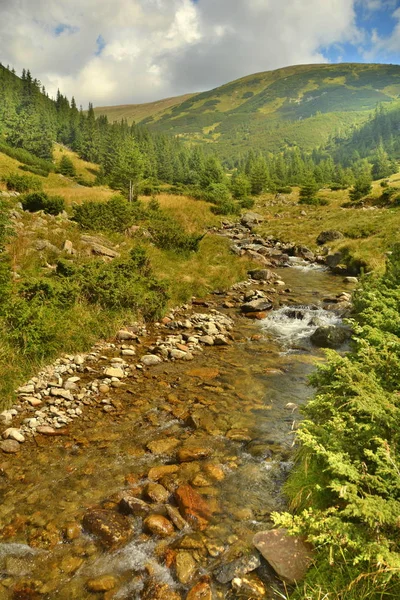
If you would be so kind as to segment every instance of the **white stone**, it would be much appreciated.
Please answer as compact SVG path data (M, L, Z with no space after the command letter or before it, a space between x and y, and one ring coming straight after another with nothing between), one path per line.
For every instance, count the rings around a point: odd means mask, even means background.
M122 368L116 367L109 367L104 369L104 376L112 378L115 377L119 379L125 377L125 374Z
M141 362L146 366L151 366L156 365L162 362L162 359L158 356L150 354L142 357Z
M25 437L21 433L20 429L14 428L8 428L2 434L4 439L12 439L21 443L25 441Z

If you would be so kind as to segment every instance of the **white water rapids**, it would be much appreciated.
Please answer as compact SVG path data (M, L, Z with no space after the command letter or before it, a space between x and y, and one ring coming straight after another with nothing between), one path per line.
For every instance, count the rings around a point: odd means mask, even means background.
M303 342L307 339L315 332L318 327L324 326L337 325L341 323L340 317L333 312L317 307L303 306L285 306L277 310L270 313L261 323L263 330L271 334L286 348L296 346L299 342Z

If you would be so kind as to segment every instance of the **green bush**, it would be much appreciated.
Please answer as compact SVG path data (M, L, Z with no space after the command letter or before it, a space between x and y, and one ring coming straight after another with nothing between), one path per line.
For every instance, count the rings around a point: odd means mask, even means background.
M211 210L214 214L221 215L236 215L240 213L240 209L241 207L239 203L230 199L212 206Z
M19 165L19 169L23 171L31 172L32 173L38 175L42 177L48 177L49 173L50 172L39 167L31 165Z
M58 172L65 176L70 177L74 177L76 174L76 170L74 165L72 161L68 156L64 154L62 157L58 166Z
M276 188L276 192L279 193L286 194L290 194L292 191L292 187L288 186L279 186L277 187Z
M400 370L400 245L393 248L384 276L366 278L354 297L354 317L352 324L354 339L352 351L344 356L329 350L327 363L311 378L317 393L303 410L305 419L300 426L298 438L302 445L296 466L286 486L294 514L272 514L276 525L287 527L291 533L305 535L316 548L316 568L311 568L304 583L297 588L292 598L329 598L377 600L400 597L400 546L398 532L400 508L400 432L398 420L400 406L398 377Z
M198 250L199 243L203 236L199 236L194 234L188 234L180 224L172 218L166 215L161 211L149 211L147 223L147 227L152 237L154 244L158 247L162 249L185 253Z
M314 197L308 198L309 197L304 197L299 200L299 204L303 205L324 206L329 204L329 200L325 198Z
M89 180L86 179L82 176L77 176L75 179L76 183L82 186L89 187L95 187L96 183L96 182Z
M64 211L65 209L65 200L60 196L49 196L44 192L33 192L26 195L22 200L23 209L32 212L36 212L42 210L47 214L56 215Z
M19 175L18 173L14 173L2 179L6 184L8 190L12 190L16 191L20 193L25 193L32 190L40 190L42 187L42 182L36 177L28 175Z
M249 209L253 208L255 204L255 200L253 198L247 197L249 198L244 198L241 200L240 201L240 207L244 209Z
M74 207L72 219L78 223L82 229L102 231L106 231L123 232L145 215L145 211L139 202L130 203L121 196L114 196L106 202L96 202L94 201L84 202L80 205Z
M48 172L46 173L54 172L55 168L53 164L49 161L45 159L39 158L26 150L21 148L15 148L10 146L2 140L0 140L0 152L2 152L24 164L40 168L42 170Z

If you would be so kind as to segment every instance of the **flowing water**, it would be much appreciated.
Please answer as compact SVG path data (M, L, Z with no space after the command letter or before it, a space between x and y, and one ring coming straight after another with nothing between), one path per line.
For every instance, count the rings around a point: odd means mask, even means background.
M254 533L271 527L269 514L284 507L281 486L291 466L295 431L300 417L298 409L312 393L306 381L318 361L323 360L323 352L310 345L309 336L320 324L336 324L340 318L321 304L324 297L336 295L346 287L341 280L321 269L295 264L295 268L281 269L279 274L292 291L285 295L285 306L271 312L266 320L254 322L240 317L235 318L235 344L210 348L191 363L163 363L114 392L118 410L112 414L89 410L79 422L74 422L68 437L42 438L25 445L19 455L1 459L0 480L2 538L0 542L0 599L47 598L61 600L84 600L92 598L140 599L147 578L166 583L183 597L201 575L211 574L216 598L236 598L229 584L218 583L215 577L223 566L249 548ZM176 463L174 452L149 452L148 442L172 438L182 444L194 443L211 450L211 458L180 464L178 483L191 483L213 508L213 516L205 530L199 533L184 529L165 539L144 532L141 517L131 517L136 533L130 542L116 551L101 550L92 537L80 531L81 518L87 509L100 504L115 509L115 494L135 486L142 490L148 482L150 467ZM178 580L173 567L166 566L171 548L176 552L190 553L197 567L191 581ZM117 580L113 590L95 595L87 589L87 580L102 575L111 575ZM266 598L274 598L274 581L270 573L260 573L266 584ZM162 479L163 485L172 493L177 483L177 474ZM158 506L156 512L165 514L165 508ZM211 476L210 465L219 476Z

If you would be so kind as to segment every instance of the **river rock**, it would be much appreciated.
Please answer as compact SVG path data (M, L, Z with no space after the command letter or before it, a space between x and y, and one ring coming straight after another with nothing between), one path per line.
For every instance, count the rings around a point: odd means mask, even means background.
M211 517L211 510L208 504L198 492L189 485L182 485L176 490L175 495L179 508L180 512L182 515L194 529L203 530L207 527L209 518Z
M263 299L258 299L246 303L241 306L241 311L244 313L253 313L264 312L269 310L272 308L272 304L269 302L267 302Z
M104 376L110 378L115 377L119 379L125 378L125 374L123 369L119 367L109 367L104 369Z
M123 341L131 340L135 340L137 339L137 335L128 330L122 329L120 330L119 330L116 336L117 339Z
M358 277L348 276L343 279L344 283L355 284L359 283L358 282Z
M211 586L209 578L205 576L193 587L191 589L186 596L186 600L213 600L213 595Z
M43 435L53 435L55 434L55 430L53 427L45 425L41 426L38 426L36 430L37 432Z
M340 231L336 230L325 230L327 231L322 231L318 236L316 240L317 244L319 245L323 245L327 243L328 242L343 238L344 237L342 233Z
M4 431L2 435L4 439L8 439L15 440L21 443L25 442L25 438L20 429L14 428L9 428Z
M74 399L73 395L72 395L71 391L60 388L56 388L55 387L51 388L50 393L52 396L62 398L69 401L73 401Z
M161 537L168 537L174 534L174 528L171 522L165 517L161 515L157 514L152 514L144 520L144 527L153 534L158 535Z
M265 598L266 592L266 588L263 582L256 575L250 574L252 575L246 575L240 578L234 578L231 583L233 590L237 592L240 596L245 595L246 599L249 597L253 599L258 598Z
M208 447L196 446L184 446L179 449L177 455L179 462L188 462L200 460L209 457L212 453L212 449Z
M11 454L12 453L16 453L20 451L20 445L17 440L10 439L6 439L8 440L1 441L0 444L0 450L1 450L5 453Z
M225 479L225 474L221 465L213 463L206 463L203 467L204 472L215 481L221 481Z
M225 584L231 581L236 577L240 577L256 569L260 566L260 559L258 555L254 553L250 553L249 555L243 556L235 560L223 565L216 570L214 574L218 582Z
M148 474L148 478L152 480L157 481L163 478L164 476L173 474L179 471L179 465L160 465L162 466L153 467L149 470Z
M102 576L88 580L86 584L87 589L92 592L105 592L111 590L115 588L117 584L116 578L111 575L104 575Z
M118 513L99 508L95 508L88 511L83 518L83 526L85 530L94 535L105 548L114 549L122 546L129 541L133 534L133 529L129 520L124 516Z
M174 590L167 584L152 580L149 580L146 584L144 589L141 594L140 599L143 600L181 600L180 594Z
M150 505L141 499L131 495L128 492L124 494L119 503L119 509L122 514L129 515L131 514L137 516L144 517L149 515L151 509Z
M276 278L276 274L272 271L267 269L256 269L248 271L248 275L254 280L259 281L269 281Z
M181 442L177 439L172 437L158 440L153 440L147 444L147 448L154 454L169 454L173 452Z
M192 377L197 377L201 379L207 380L211 380L214 379L219 376L220 372L218 369L210 367L202 367L198 368L192 369L186 372L186 374Z
M281 528L257 533L253 538L253 544L259 550L262 555L273 568L281 579L291 584L295 583L303 579L313 559L313 555L311 546L305 542L304 538L297 536L289 536L286 529Z
M241 224L245 226L246 227L251 228L264 221L264 217L261 215L257 213L253 212L247 212L242 216L241 220Z
M197 568L197 564L190 552L182 551L178 551L176 555L175 564L177 578L181 584L185 585L189 584L192 580Z
M328 325L318 327L315 332L311 335L310 339L313 344L318 347L325 348L337 348L341 346L350 336L350 332L348 328L340 326Z
M35 388L34 384L27 384L27 385L20 387L17 390L19 394L32 394L35 392Z
M162 485L155 483L149 483L146 487L145 493L152 501L160 504L165 503L168 501L170 494Z
M181 515L179 511L176 507L175 507L168 504L166 506L167 513L172 522L178 530L181 530L188 526L187 522L185 520Z
M162 359L158 356L149 354L150 355L146 355L141 358L141 363L146 366L153 366L161 363Z

